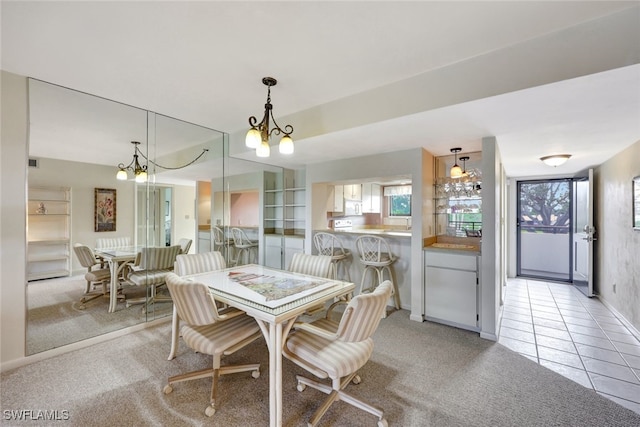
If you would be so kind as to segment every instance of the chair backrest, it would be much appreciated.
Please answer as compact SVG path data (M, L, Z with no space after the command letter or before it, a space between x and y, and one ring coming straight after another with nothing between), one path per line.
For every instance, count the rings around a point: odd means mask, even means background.
M215 301L211 295L208 288L205 284L195 281L182 279L174 273L169 273L164 277L176 310L180 319L193 326L199 326L208 325L220 320Z
M214 251L195 254L180 254L176 257L175 270L174 270L177 275L181 276L219 270L226 268L226 263L224 258L220 252L215 251Z
M114 237L110 238L98 238L96 241L96 249L110 249L115 248L132 246L131 239L130 237Z
M89 269L93 266L100 263L96 258L94 252L88 246L78 243L76 243L73 248L76 255L81 265Z
M178 241L178 245L180 246L181 250L180 254L187 254L189 251L192 244L192 239L183 238Z
M235 228L231 228L232 236L234 241L234 245L238 247L243 246L248 246L252 244L251 240L247 237L246 233L242 229L233 227Z
M323 232L319 232L314 235L313 241L316 249L320 255L326 255L330 256L341 255L346 255L346 252L340 240L334 235L329 233Z
M356 238L356 246L361 260L369 262L383 262L385 256L392 261L395 259L387 242L384 238L377 236L363 235Z
M351 299L344 312L337 330L338 339L347 342L361 342L371 337L377 328L386 308L387 302L391 295L393 290L393 286L391 281L385 280L370 293L360 294Z
M177 255L180 253L180 246L176 245L175 246L165 247L144 247L141 249L139 266L140 270L173 270Z
M215 226L211 228L214 244L218 246L222 246L225 244L225 240L224 231L220 228L216 226Z
M304 274L320 277L329 278L332 260L330 256L320 255L312 255L300 253L294 253L289 267L289 271Z

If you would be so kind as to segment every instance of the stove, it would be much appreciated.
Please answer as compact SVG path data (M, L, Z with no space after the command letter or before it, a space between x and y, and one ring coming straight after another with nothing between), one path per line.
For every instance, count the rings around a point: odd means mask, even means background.
M352 221L347 219L343 219L345 220L334 220L333 226L334 230L344 231L351 230L352 228Z

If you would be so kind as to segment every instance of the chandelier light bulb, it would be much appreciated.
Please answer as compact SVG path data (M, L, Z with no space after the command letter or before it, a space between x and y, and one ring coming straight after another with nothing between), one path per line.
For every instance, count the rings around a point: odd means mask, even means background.
M256 153L257 157L269 157L270 155L270 147L268 141L263 140L256 150Z
M122 169L120 169L117 173L117 174L116 178L119 180L127 180L128 176L126 170Z
M285 135L280 141L279 148L279 152L286 155L293 154L294 150L294 146L293 141L288 135Z
M253 149L257 149L261 143L261 135L258 129L254 128L252 128L247 132L245 141L246 145L246 147Z
M147 173L146 171L142 171L136 175L135 180L138 183L143 183L147 182Z

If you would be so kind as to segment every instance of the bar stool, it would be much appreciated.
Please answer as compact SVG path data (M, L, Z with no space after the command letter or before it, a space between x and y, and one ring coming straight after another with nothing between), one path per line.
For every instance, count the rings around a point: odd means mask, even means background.
M387 272L389 280L393 283L395 308L400 310L400 303L399 294L391 266L397 258L393 254L387 241L380 236L362 235L356 239L356 246L360 257L360 261L364 266L364 270L360 286L359 293L365 292L372 292L380 284L384 281L384 273ZM366 281L367 273L370 269L373 276L373 284L369 287L363 288Z
M331 256L331 269L329 278L338 280L338 273L339 265L342 265L343 272L346 277L347 281L351 282L349 271L347 265L345 265L344 261L351 256L350 250L345 250L341 242L335 235L324 232L319 232L314 235L314 245L319 254L320 255Z
M236 249L234 266L245 264L256 263L258 243L259 242L250 240L242 229L233 227L231 230L235 249ZM253 258L251 254L255 254Z
M211 228L212 234L211 233L212 241L212 250L221 252L227 264L231 263L234 248L234 242L232 238L226 238L223 230L219 226L215 226Z

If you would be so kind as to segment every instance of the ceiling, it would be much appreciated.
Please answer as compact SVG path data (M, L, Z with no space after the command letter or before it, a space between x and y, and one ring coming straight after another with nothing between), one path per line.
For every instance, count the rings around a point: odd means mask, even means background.
M420 2L217 2L12 2L2 1L2 69L229 133L234 157L255 160L255 153L244 149L243 136L251 115L261 118L267 90L260 80L267 75L279 79L270 96L279 125L293 124L296 152L289 158L272 153L269 163L290 167L378 153L422 147L436 155L447 155L451 147L462 147L463 152L479 151L483 137L495 135L507 174L516 177L570 174L599 164L640 139L640 37L628 38L623 22L640 31L640 6L639 2ZM145 129L114 124L122 119L113 109L60 98L66 96L55 91L42 96L39 115L31 117L30 155L115 165L131 158L131 140L144 138ZM206 179L211 169L204 162L171 174L186 179ZM543 165L538 157L556 153L572 153L570 161L556 169ZM174 139L171 148L183 149L190 141ZM126 107L135 118L143 112Z

